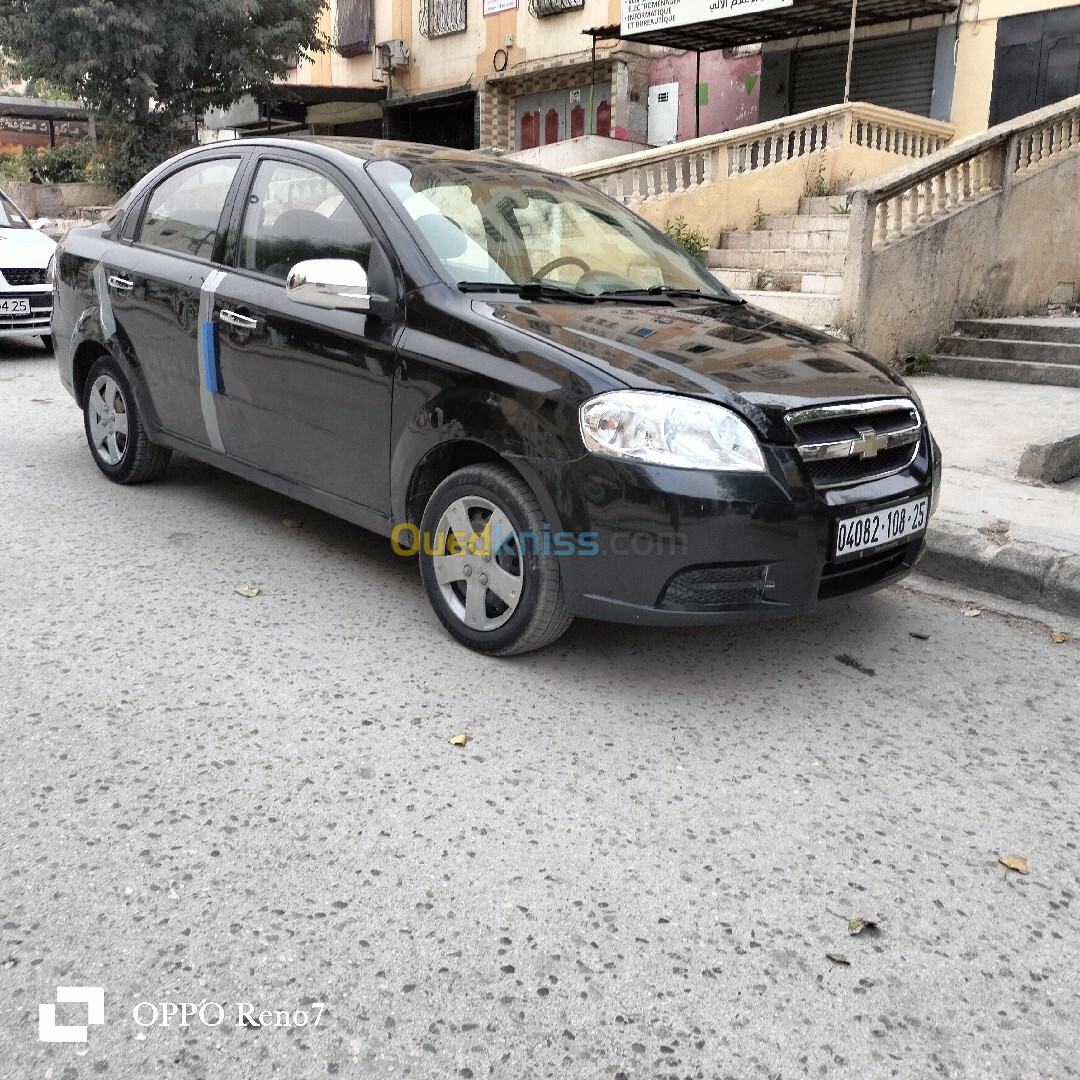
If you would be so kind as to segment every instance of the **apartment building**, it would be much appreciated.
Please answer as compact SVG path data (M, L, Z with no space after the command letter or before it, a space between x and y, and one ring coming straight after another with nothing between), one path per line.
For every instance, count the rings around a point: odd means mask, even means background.
M558 168L780 118L844 100L851 0L753 0L728 17L718 17L711 0L669 0L679 25L624 34L624 6L640 0L331 0L322 21L331 48L292 70L287 100L260 106L250 102L239 130L379 135L465 148L490 147ZM961 137L1080 91L1080 4L1037 0L859 0L849 97L951 122Z
M271 105L279 129L301 123L318 132L375 134L465 148L481 147L547 154L546 148L588 138L590 144L558 162L564 164L644 147L742 126L757 119L758 49L697 54L590 36L589 30L619 22L621 0L330 0L322 25L332 48L293 69L289 86L302 100ZM266 106L253 118L248 103L247 131L269 126ZM331 100L337 91L366 94L365 100Z

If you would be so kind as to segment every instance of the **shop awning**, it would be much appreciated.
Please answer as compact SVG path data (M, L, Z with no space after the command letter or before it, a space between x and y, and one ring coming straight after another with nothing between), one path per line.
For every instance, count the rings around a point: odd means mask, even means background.
M852 9L851 0L795 0L791 5L720 18L705 19L691 24L660 27L640 33L623 34L621 24L593 28L584 32L595 39L621 39L686 50L703 52L768 41L849 29ZM856 26L865 26L952 13L959 7L959 0L858 0ZM707 12L709 5L703 0L702 9Z

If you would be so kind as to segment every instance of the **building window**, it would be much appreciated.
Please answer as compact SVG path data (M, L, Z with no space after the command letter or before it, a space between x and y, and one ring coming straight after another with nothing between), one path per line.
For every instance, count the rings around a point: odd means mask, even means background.
M419 11L419 30L422 35L429 38L435 38L465 31L466 27L466 0L421 0Z
M574 10L580 10L584 8L584 0L529 0L529 9L532 15L537 18L543 18Z
M337 4L334 47L338 53L344 57L352 57L371 52L372 10L372 0L338 0Z

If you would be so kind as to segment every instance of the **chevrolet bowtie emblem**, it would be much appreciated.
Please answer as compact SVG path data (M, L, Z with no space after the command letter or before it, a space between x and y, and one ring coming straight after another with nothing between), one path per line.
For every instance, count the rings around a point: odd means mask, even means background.
M876 457L880 451L888 448L888 437L877 433L873 428L858 428L859 438L851 443L851 456L860 456L864 459L871 459Z

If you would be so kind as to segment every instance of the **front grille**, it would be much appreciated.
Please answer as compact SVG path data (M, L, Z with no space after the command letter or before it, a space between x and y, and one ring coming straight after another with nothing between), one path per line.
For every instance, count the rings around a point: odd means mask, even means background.
M914 403L907 399L886 399L881 400L799 410L788 414L786 420L796 439L796 448L816 488L829 488L863 483L899 472L910 465L917 455L923 432L921 415Z
M709 567L682 571L671 579L663 593L660 607L683 610L710 610L718 608L750 606L762 600L769 570L767 564L731 567Z
M47 284L47 271L42 268L0 268L0 272L8 284L18 287Z

